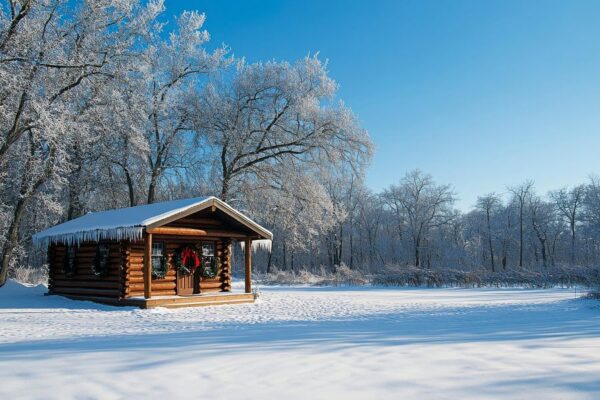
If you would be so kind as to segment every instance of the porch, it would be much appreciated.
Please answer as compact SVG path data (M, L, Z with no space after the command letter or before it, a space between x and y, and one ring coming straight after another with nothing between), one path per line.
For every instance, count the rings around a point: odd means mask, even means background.
M255 299L254 294L249 293L218 292L220 293L198 294L183 296L158 296L149 298L139 297L133 297L121 300L122 305L134 306L146 309L158 307L172 308L176 308L196 306L202 306L223 305L234 304L253 303Z

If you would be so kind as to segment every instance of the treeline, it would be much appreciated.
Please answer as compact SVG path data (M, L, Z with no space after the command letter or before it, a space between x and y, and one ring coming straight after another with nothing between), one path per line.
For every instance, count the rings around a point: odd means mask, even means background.
M326 63L313 56L291 63L274 61L251 64L231 56L228 47L210 47L209 34L203 30L204 15L188 11L173 19L165 18L163 1L105 0L75 2L63 0L0 1L0 286L18 266L41 266L45 254L31 247L32 233L92 211L205 195L219 196L274 231L273 253L256 255L257 272L294 271L334 274L341 268L368 273L405 268L502 271L509 269L550 269L560 265L598 266L600 223L600 180L539 196L531 182L507 189L506 195L482 195L473 211L465 214L455 210L455 194L449 185L441 185L419 171L412 172L380 194L366 188L362 176L372 154L371 140L350 109L336 98L337 84L327 73Z
M538 194L532 181L509 187L502 194L492 193L480 196L472 210L464 213L455 209L456 195L450 185L437 184L432 177L417 170L406 174L399 182L380 193L373 193L357 182L347 181L343 185L340 180L332 191L337 201L336 207L344 211L344 218L316 242L312 248L298 251L281 241L274 247L274 265L283 270L306 267L310 270L317 271L324 266L330 271L335 271L337 266L345 265L352 269L375 274L385 271L391 273L416 267L422 269L450 269L462 271L480 271L486 275L497 273L499 277L508 270L550 271L559 267L578 266L578 276L588 267L598 267L600 259L600 179L593 177L586 183L568 188L561 188L543 195ZM590 268L590 273L598 274L598 270ZM284 230L278 234L285 237Z

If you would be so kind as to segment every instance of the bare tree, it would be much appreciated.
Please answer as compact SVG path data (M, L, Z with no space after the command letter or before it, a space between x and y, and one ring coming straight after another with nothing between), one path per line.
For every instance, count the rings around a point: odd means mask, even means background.
M487 233L487 239L489 248L491 268L492 272L495 272L494 250L493 246L492 235L492 226L491 221L492 217L497 211L501 203L500 198L494 192L489 194L478 198L476 207L485 214Z
M399 204L406 218L408 228L412 237L415 267L421 266L421 253L423 242L426 241L431 230L448 224L457 215L452 211L452 206L455 200L455 196L449 185L437 185L430 175L425 175L417 170L407 174L397 186L392 186L384 192L384 198L388 199L388 203L394 201Z
M517 205L519 214L519 267L523 266L524 237L524 215L525 207L531 191L534 185L534 181L526 181L519 185L511 187L508 190L513 194L513 198Z
M342 104L324 104L335 95L338 85L327 75L326 66L316 57L307 57L294 64L272 62L252 64L238 63L234 79L217 81L207 87L199 100L195 114L196 127L213 151L211 162L219 172L221 198L228 199L236 190L233 186L246 180L259 169L263 175L271 169L278 166L290 167L292 159L301 169L303 164L321 162L326 159L329 163L350 162L363 165L371 153L371 143L366 131L361 128L351 111Z
M550 192L550 196L558 210L567 221L569 225L571 235L570 258L571 265L574 265L576 261L576 255L575 251L576 243L576 225L580 219L580 215L586 193L586 189L584 185L578 185L571 189L563 188L556 191Z

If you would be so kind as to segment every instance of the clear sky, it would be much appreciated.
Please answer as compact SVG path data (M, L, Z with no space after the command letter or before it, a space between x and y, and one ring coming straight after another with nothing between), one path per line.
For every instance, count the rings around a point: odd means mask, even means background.
M478 195L493 191L503 194L507 186L532 178L539 192L584 182L590 174L600 172L600 1L457 1L416 1L210 0L196 1L166 0L168 13L177 13L184 9L196 9L206 13L212 44L227 43L235 55L251 60L295 60L318 51L322 59L328 59L330 74L340 85L339 97L352 108L369 132L376 147L375 157L367 175L367 185L377 191L397 182L409 170L417 168L433 175L438 182L452 184L460 197L459 208L470 209Z

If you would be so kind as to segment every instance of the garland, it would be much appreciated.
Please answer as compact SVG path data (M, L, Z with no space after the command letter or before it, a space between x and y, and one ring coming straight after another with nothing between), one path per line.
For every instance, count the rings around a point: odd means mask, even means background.
M217 258L215 257L209 257L211 258L206 257L204 262L202 266L202 270L201 272L203 277L208 278L213 278L217 275L218 271Z

